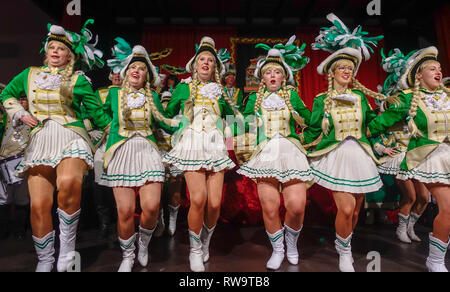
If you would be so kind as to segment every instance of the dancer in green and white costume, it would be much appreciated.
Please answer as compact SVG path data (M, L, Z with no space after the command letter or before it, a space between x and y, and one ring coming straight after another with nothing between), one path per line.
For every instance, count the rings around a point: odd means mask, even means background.
M273 253L266 265L267 269L275 270L279 269L285 257L285 250L284 239L286 239L287 255L288 260L292 265L297 265L299 256L297 246L298 238L303 227L304 213L306 202L306 182L312 181L313 177L306 155L306 151L301 144L300 139L296 133L296 126L299 125L304 128L309 124L311 113L306 107L296 91L288 88L286 84L293 82L294 78L293 72L301 70L309 62L309 58L303 56L305 45L300 48L294 44L295 36L292 36L286 45L278 44L273 49L263 44L256 45L269 51L267 56L258 61L255 76L261 80L258 92L250 95L245 111L244 116L253 118L257 124L256 150L249 161L242 165L238 173L257 180L259 198L261 203L266 231L273 248ZM279 187L281 186L287 213L283 227L279 214L280 202Z
M55 231L53 231L51 211L54 191L58 189L58 211L60 222L60 249L57 267L58 272L66 271L74 256L77 226L80 214L81 188L84 174L88 168L92 168L94 147L86 130L81 115L81 103L85 106L88 114L99 129L106 129L112 120L103 112L101 104L97 100L87 79L82 75L74 73L74 68L84 63L89 69L95 66L103 66L102 53L89 43L94 35L85 27L94 21L89 19L83 27L80 34L66 31L61 26L49 25L49 32L45 45L46 58L44 67L30 67L13 79L1 94L1 101L14 122L20 121L32 128L30 141L23 160L16 170L19 175L27 175L31 202L31 222L34 241L39 260L36 271L41 272L51 272L54 264L54 249ZM28 97L30 110L26 112L17 99L24 95Z
M400 188L402 193L402 198L400 202L399 219L399 224L396 231L396 235L399 240L405 243L410 243L413 241L420 242L421 240L415 233L414 226L425 210L428 204L429 196L429 192L423 183L409 179L405 179L404 175L399 179L400 164L405 158L411 136L406 122L403 121L396 124L388 130L388 134L382 134L374 144L374 150L381 156L380 161L382 163L378 168L380 173L382 173L394 176L397 184ZM389 74L382 88L381 93L395 100L401 89L400 82L400 78L406 69L407 61L415 52L414 51L405 56L399 49L394 49L387 57L382 53L383 60L382 65L383 69ZM387 100L381 107L381 111L384 112L386 107L390 107Z
M377 135L385 131L398 122L407 121L411 138L406 155L400 166L399 179L412 179L423 182L436 200L440 211L434 222L433 233L429 234L430 246L430 252L426 264L430 272L446 272L445 257L449 241L450 229L450 143L449 136L450 130L448 117L450 113L450 90L442 84L442 74L440 64L437 60L438 50L434 47L428 47L413 54L406 62L406 69L400 79L400 84L403 90L398 96L399 100L397 104L392 105L380 116L369 123L369 130L373 135Z
M190 267L192 271L201 272L205 270L204 263L209 260L209 244L220 214L220 209L225 171L235 167L234 162L229 158L225 143L224 131L225 125L224 119L228 116L241 115L235 108L235 104L224 91L220 83L220 75L224 73L224 67L217 53L214 40L209 37L203 37L194 57L187 64L186 69L193 77L180 83L175 90L166 109L167 117L175 117L181 111L183 115L179 128L172 139L173 149L168 153L164 155L164 162L177 167L184 172L190 196L190 207L188 217L190 244Z
M109 134L104 160L105 172L102 176L102 181L106 182L107 186L112 187L118 210L118 228L119 242L123 252L123 259L118 272L131 272L134 264L136 235L134 225L134 217L136 200L135 191L139 190L141 210L138 244L138 262L145 267L148 263L148 246L156 226L161 196L162 183L165 176L161 155L157 147L153 131L154 127L165 127L168 131L172 130L167 125L172 122L162 115L162 108L156 93L151 90L151 85L159 84L159 76L156 71L145 48L141 46L135 46L123 62L125 64L120 74L124 80L123 87L110 89L104 108L109 112L112 117L111 130Z
M362 60L361 50L367 60L370 56L370 44L374 45L381 37L369 37L360 29L352 33L333 13L326 17L335 25L330 28L323 30L313 45L313 49L323 49L334 53L324 60L318 68L319 74L328 76L328 91L317 96L314 101L310 127L305 130L301 136L304 143L317 145L314 152L308 155L315 182L320 185L332 191L338 210L336 221L336 249L340 255L339 262L339 269L344 272L354 272L351 245L352 235L358 221L358 216L363 203L365 193L377 191L383 186L376 166L377 160L372 151L371 145L366 135L367 123L376 116L369 103L366 96L371 96L384 101L384 96L367 89L355 78ZM351 83L353 88L348 88Z

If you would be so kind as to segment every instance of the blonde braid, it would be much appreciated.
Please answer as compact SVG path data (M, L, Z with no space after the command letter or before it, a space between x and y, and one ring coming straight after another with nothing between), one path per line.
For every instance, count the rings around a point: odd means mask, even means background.
M322 130L326 136L327 134L328 136L330 124L329 119L330 114L333 104L332 98L333 86L333 78L331 72L329 72L328 75L328 88L327 95L324 101L324 116L322 122Z
M264 95L265 87L265 85L262 80L259 86L259 88L256 94L256 98L254 108L255 115L256 114L258 113L261 106Z
M162 121L163 122L167 125L172 126L179 124L179 122L172 119L167 118L161 113L157 107L154 102L153 95L153 93L151 89L150 82L146 82L145 89L147 102L149 103L151 112L158 121Z
M420 82L418 78L416 76L415 80L412 100L408 115L408 125L409 131L413 137L423 136L423 135L419 129L414 121L414 119L417 113L418 104L421 97L420 92Z
M286 81L284 81L282 86L282 90L283 98L284 99L287 106L294 119L297 123L299 125L303 128L307 127L306 126L304 118L300 116L298 112L294 109L291 103L289 91L289 89L286 85Z
M440 89L442 89L446 94L450 96L450 88L446 87L441 81L439 88Z
M64 70L61 74L62 78L60 89L61 94L65 96L71 96L72 92L72 79L74 68L75 61L75 57L73 53L69 53L71 54L71 59L69 63L67 65Z
M127 97L130 91L130 87L128 79L128 71L127 71L125 79L123 82L121 93L121 94L119 97L121 105L122 110L122 114L125 120L127 120L130 118L131 114L131 110L128 106L128 104Z
M369 89L368 89L363 85L354 77L352 77L352 83L354 88L359 90L363 92L366 96L370 96L381 101L383 101L387 99L383 94L377 93Z
M191 124L194 118L194 101L197 95L198 88L199 82L197 72L193 72L192 80L191 84L192 84L189 98L184 102L184 117L185 115Z

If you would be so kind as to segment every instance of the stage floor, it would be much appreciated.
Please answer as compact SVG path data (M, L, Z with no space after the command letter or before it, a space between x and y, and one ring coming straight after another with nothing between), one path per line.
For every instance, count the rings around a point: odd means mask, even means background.
M423 243L404 244L395 239L394 235L395 229L394 225L375 225L359 225L352 241L356 272L365 272L370 261L367 257L368 252L377 251L381 256L381 272L426 272L425 262L428 252L428 244L427 235L430 230L424 226L416 226L417 234L423 239ZM211 258L205 269L210 272L266 272L265 265L271 254L271 248L268 239L262 226L250 227L238 227L228 224L220 224L217 228L211 243ZM285 260L280 271L285 272L338 272L338 257L334 247L334 231L333 227L313 226L306 226L303 231L299 240L300 263L296 266L292 266ZM166 234L160 238L153 238L150 244L150 260L147 268L140 267L136 260L134 272L189 272L188 256L189 252L189 243L186 223L180 223L177 232L174 237L170 237ZM95 230L87 230L79 233L77 249L81 256L81 272L116 272L121 262L121 252L113 233L110 240L97 240ZM0 272L29 272L34 271L37 260L31 238L30 230L25 241L18 241L11 236L7 239L0 241ZM447 263L449 257L447 253Z

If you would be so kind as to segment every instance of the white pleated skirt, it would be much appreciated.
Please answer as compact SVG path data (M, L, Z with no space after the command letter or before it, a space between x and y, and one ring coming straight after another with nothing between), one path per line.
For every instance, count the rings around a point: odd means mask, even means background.
M285 183L294 180L298 180L306 182L313 180L312 171L306 157L291 141L279 134L276 134L254 158L242 165L237 172L240 174L252 179L261 178L275 178L281 183Z
M165 170L162 161L161 155L158 149L144 137L137 135L129 139L116 150L113 157L106 170L103 174L101 178L100 184L110 187L140 187L149 182L164 182L165 176Z
M177 166L166 164L165 162L166 179L170 178L171 177L176 177L183 176L184 174L184 172L176 167ZM161 150L161 147L160 150L160 151L163 157L169 152L165 150Z
M310 159L310 166L313 172L314 182L332 191L354 193L363 193L374 192L380 189L383 185L376 164L371 157L354 138L348 138L342 142L339 146L330 152L320 157Z
M378 166L378 171L383 174L392 175L396 176L400 170L400 166L405 157L406 153L407 152L403 152L398 154L393 157L391 157L387 158L383 164Z
M415 179L421 182L426 183L440 183L450 185L450 144L447 142L441 144L424 159L424 161L419 164L419 166L409 171L400 170L397 178L402 180Z
M66 158L76 158L84 160L90 169L92 169L94 165L94 158L90 146L80 135L52 120L46 120L44 124L43 128L36 133L30 140L30 142L23 159L16 169L16 175L22 178L29 168L31 168L42 165L56 168L61 161Z
M234 162L229 158L223 135L219 130L214 130L207 132L198 132L188 128L183 134L179 141L170 152L165 154L164 157L163 162L172 166L173 166L182 171L197 171L201 169L214 172L218 172L229 169L233 169L235 166Z

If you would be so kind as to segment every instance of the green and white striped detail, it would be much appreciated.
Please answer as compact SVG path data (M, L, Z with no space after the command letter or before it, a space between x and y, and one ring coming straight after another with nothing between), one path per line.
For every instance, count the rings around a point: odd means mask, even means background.
M228 157L224 157L220 159L214 160L190 160L178 158L170 155L171 154L166 153L163 158L164 163L171 164L175 165L178 169L183 170L191 170L191 168L212 168L210 167L217 168L233 168L235 165L233 161Z
M322 180L331 184L342 186L359 187L366 187L375 185L379 183L381 183L381 177L378 175L372 178L364 180L352 180L336 178L330 176L311 167L313 174L315 177L315 181L318 182L318 180Z
M400 222L406 224L409 222L409 216L405 216L400 213L399 212L398 217Z
M55 167L65 158L78 158L86 161L89 167L93 167L94 162L94 158L91 153L84 150L69 150L64 152L54 160L44 159L33 160L29 161L23 161L17 166L16 171L21 174L29 168L31 168L42 165L48 166Z
M346 248L350 247L351 245L352 236L351 236L346 240L343 239L338 236L336 238L336 242L342 246Z
M44 241L45 242L40 243L35 240L34 241L35 248L36 247L40 249L43 250L50 244L54 242L54 239L52 235L51 237L50 237Z
M72 218L67 218L61 214L59 214L59 219L65 223L63 224L70 225L71 225L79 220L80 216L81 215L77 214L78 215Z
M196 242L199 244L200 242L201 244L201 240L200 237L196 235L192 232L189 232L189 234L190 238L191 238Z
M425 182L440 182L448 184L450 183L450 173L432 172L428 172L417 170L412 170L408 171L400 170L399 173L401 176L412 179L416 179L420 181L425 180Z
M309 181L313 179L311 169L306 170L304 171L296 169L289 169L284 171L280 171L276 169L258 169L252 168L244 164L238 171L239 174L244 175L250 178L254 178L273 177L277 179L281 182L286 182L293 179L297 179L305 181Z
M434 246L435 247L443 253L447 253L448 243L447 246L443 245L436 241L431 238L430 239L430 245Z
M123 250L127 250L131 248L134 244L135 243L136 235L134 234L131 238L127 240L122 240L124 239L119 238L119 243L121 247Z
M273 235L268 234L268 236L271 242L275 243L276 242L281 238L283 237L283 232L282 230L279 234Z
M163 171L146 171L144 172L136 175L116 174L109 174L103 173L101 179L101 180L108 181L112 181L116 182L117 181L136 182L140 182L149 178L159 178L160 180L164 180L165 176L165 172Z

